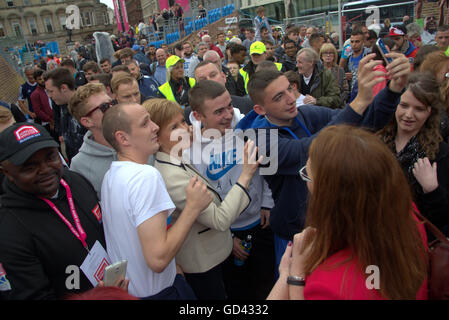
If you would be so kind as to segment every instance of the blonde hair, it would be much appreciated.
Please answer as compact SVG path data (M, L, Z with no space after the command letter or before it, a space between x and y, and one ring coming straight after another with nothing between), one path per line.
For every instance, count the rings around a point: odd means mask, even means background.
M320 51L319 56L322 61L322 56L324 52L327 52L332 51L334 54L334 58L333 65L336 66L337 64L338 58L338 54L336 49L334 45L330 43L324 43L321 48Z
M74 94L70 100L68 105L68 109L71 115L80 123L80 119L88 113L87 101L92 95L102 93L102 92L107 93L106 89L104 85L100 83L89 83L82 86L77 89Z
M171 120L178 114L184 115L183 110L177 102L164 99L155 98L147 100L142 104L149 114L151 119L155 124L159 126L160 130Z

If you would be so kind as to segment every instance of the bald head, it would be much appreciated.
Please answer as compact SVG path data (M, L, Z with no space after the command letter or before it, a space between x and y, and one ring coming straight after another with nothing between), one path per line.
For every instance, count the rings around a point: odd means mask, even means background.
M122 131L127 133L131 133L131 124L130 117L126 110L129 106L139 105L135 103L121 103L108 109L103 116L102 123L102 127L103 135L107 142L118 152L120 151L120 147L115 135L117 131Z
M160 48L156 50L155 56L157 61L158 61L159 65L165 65L166 60L167 56L167 55L164 49Z

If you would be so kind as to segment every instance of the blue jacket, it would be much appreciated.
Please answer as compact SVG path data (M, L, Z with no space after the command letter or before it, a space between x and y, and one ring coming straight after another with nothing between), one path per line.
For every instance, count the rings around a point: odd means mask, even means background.
M138 79L139 89L142 95L148 98L151 97L157 97L159 83L151 76L141 74L141 76L139 80Z
M291 241L294 235L303 230L306 214L308 189L305 182L301 178L298 172L306 164L310 144L320 130L329 125L346 124L370 128L376 130L380 129L390 121L399 102L400 94L392 92L388 87L379 92L372 104L368 107L363 116L358 115L348 104L344 109L333 109L310 105L303 105L298 108L298 114L291 126L287 127L279 127L272 124L263 116L257 115L253 110L237 124L236 129L255 129L259 150L268 150L265 157L269 158L270 145L278 150L277 159L277 169L275 174L264 176L271 190L275 204L271 211L270 218L270 225L276 235ZM270 142L270 134L271 130L277 130L277 141Z

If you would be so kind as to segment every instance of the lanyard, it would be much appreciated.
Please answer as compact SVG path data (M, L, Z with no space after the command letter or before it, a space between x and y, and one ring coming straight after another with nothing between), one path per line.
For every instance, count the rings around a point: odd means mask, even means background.
M45 198L39 197L44 201L50 206L63 221L69 228L76 238L81 241L81 242L84 247L89 253L89 250L86 241L87 235L82 227L74 205L73 197L69 185L61 178L60 183L65 187L71 213L75 223L76 229L73 226L60 211L53 202Z

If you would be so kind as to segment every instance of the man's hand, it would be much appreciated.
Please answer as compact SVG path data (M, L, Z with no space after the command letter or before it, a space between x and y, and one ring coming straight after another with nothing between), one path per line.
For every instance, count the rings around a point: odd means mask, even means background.
M385 73L382 71L373 71L374 67L381 64L383 62L379 60L372 60L377 55L373 54L367 54L364 58L360 60L358 68L358 93L355 99L351 103L350 105L353 110L359 114L362 115L373 100L374 99L373 90L374 86L379 83L385 80Z
M316 105L316 101L317 101L315 97L314 99L314 97L310 95L306 95L304 99L304 104L309 104Z
M269 224L270 210L265 209L261 209L260 213L261 221L260 226L261 224L261 229L264 229L269 226Z
M346 79L349 81L353 80L352 79L352 72L347 72L346 74L345 72Z

